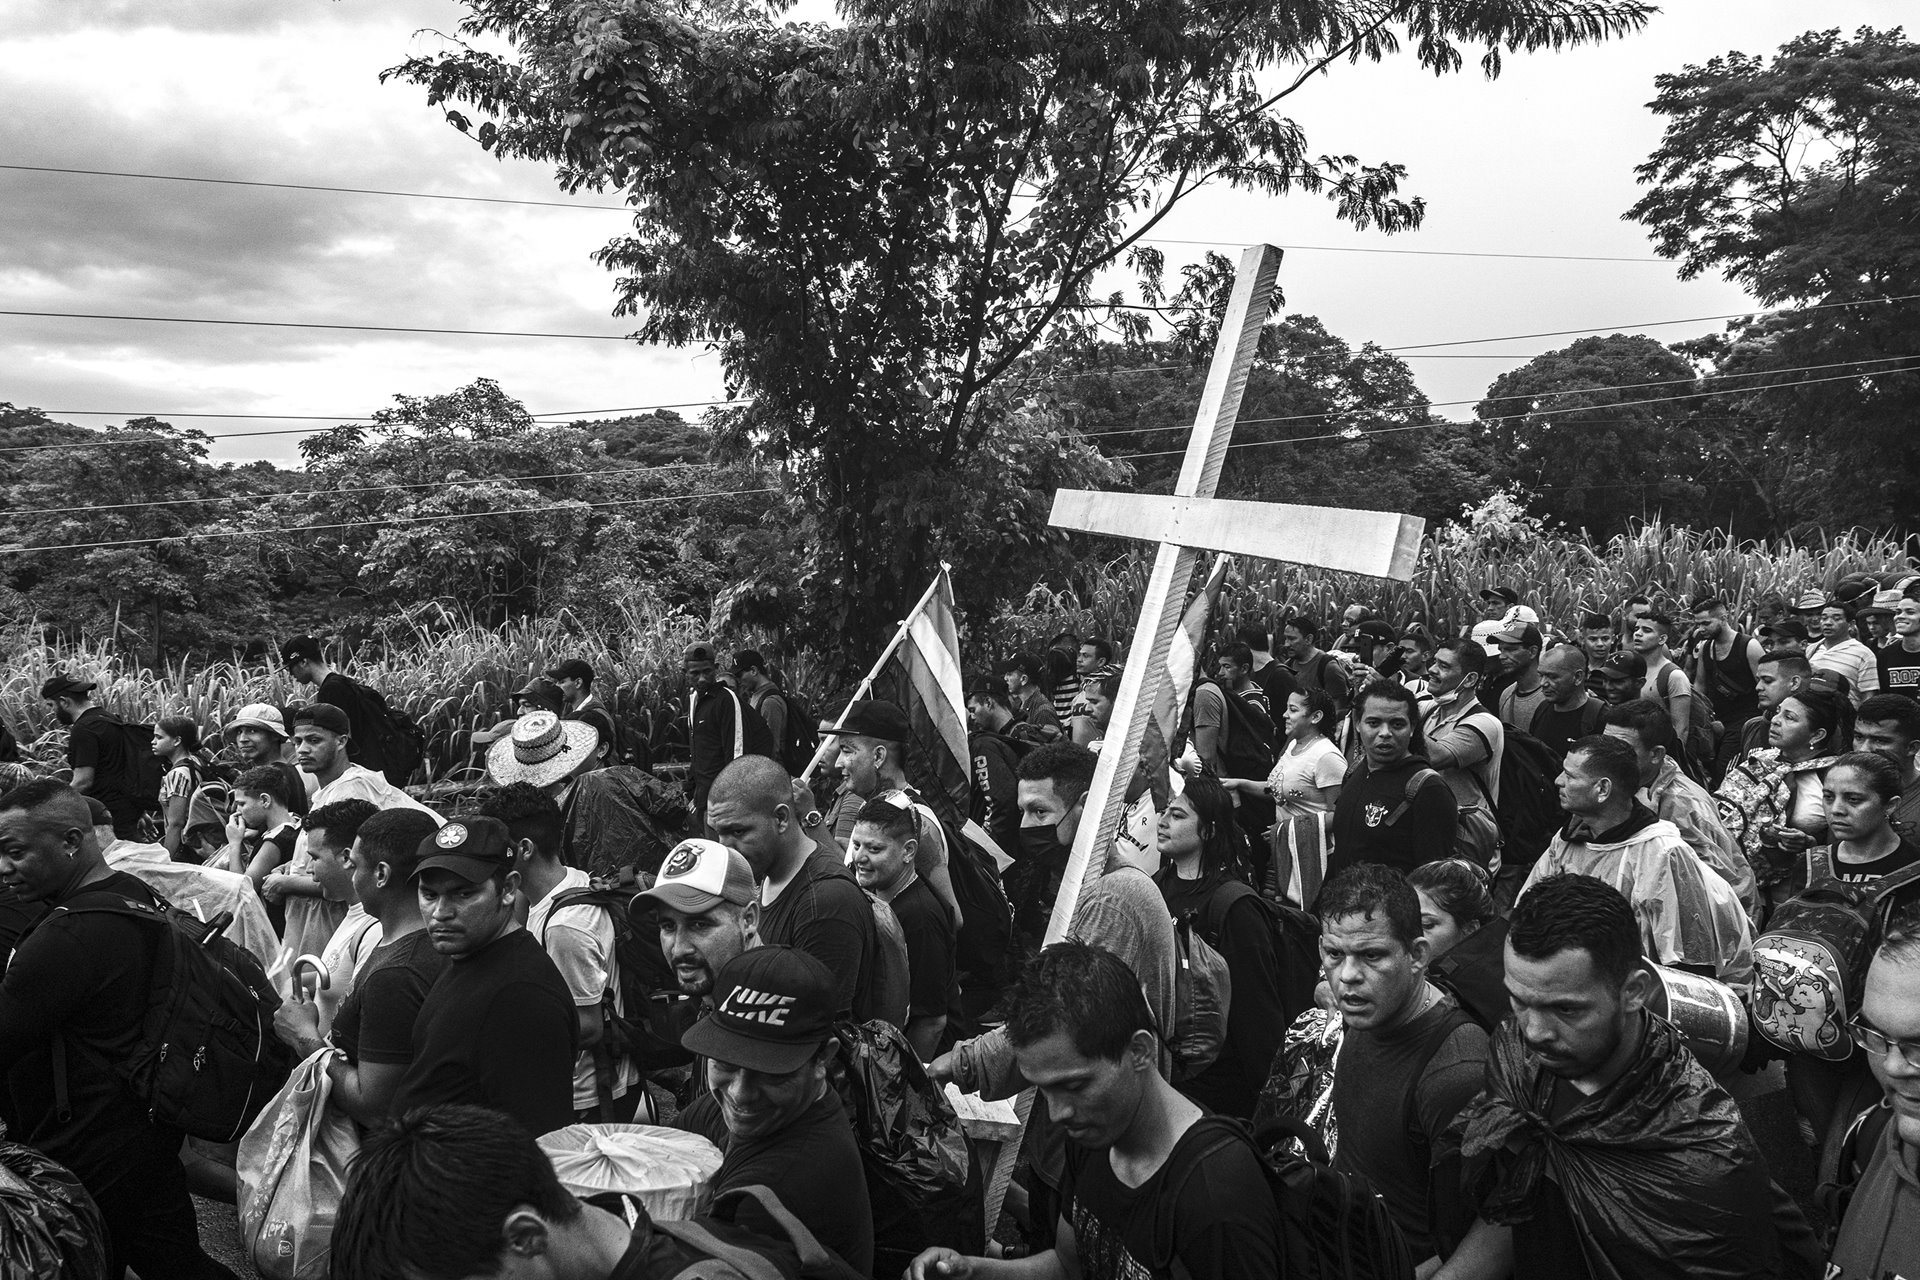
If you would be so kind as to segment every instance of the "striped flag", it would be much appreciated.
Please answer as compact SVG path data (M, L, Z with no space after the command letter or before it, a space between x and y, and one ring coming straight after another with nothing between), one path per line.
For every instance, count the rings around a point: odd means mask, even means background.
M1217 556L1204 586L1189 605L1172 640L1167 659L1167 679L1160 684L1141 753L1158 806L1165 807L1163 788L1170 786L1170 760L1168 745L1173 742L1197 674L1197 660L1204 641L1208 620L1233 559L1225 554Z

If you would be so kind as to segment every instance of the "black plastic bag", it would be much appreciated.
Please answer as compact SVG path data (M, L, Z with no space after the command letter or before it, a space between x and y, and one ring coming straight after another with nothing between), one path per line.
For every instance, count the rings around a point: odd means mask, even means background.
M107 1280L107 1239L103 1219L90 1194L70 1171L32 1148L6 1140L0 1129L0 1275L27 1277L61 1277L65 1280Z
M861 1154L873 1212L876 1280L889 1280L900 1275L915 1256L930 1246L945 1246L970 1256L982 1254L985 1244L982 1182L958 1117L945 1095L934 1085L900 1030L879 1020L838 1027L841 1053L832 1078L852 1121Z

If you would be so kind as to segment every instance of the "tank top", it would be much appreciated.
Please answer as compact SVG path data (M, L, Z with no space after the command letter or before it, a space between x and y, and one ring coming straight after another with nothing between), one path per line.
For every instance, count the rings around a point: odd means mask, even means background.
M1745 633L1736 630L1727 657L1717 657L1710 641L1706 655L1712 667L1714 680L1711 696L1717 710L1744 708L1751 704L1757 708L1758 697L1755 685L1755 674L1747 653L1749 638Z

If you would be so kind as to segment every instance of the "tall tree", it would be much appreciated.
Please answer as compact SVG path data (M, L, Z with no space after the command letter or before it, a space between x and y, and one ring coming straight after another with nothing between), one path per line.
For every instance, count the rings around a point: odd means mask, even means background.
M1685 520L1697 518L1713 484L1702 477L1702 447L1691 421L1696 407L1697 374L1687 360L1645 334L1585 337L1497 377L1476 409L1480 430L1493 448L1495 486L1518 483L1533 493L1535 511L1601 538L1621 531L1627 519L1663 513Z
M1095 276L1122 263L1154 282L1161 259L1139 242L1197 188L1219 183L1276 196L1303 190L1329 196L1347 221L1397 232L1419 224L1421 205L1398 194L1402 168L1314 150L1280 105L1335 64L1407 51L1435 73L1458 71L1472 52L1490 77L1506 53L1594 42L1639 28L1652 10L1641 0L1315 0L1277 5L1247 0L1071 0L1054 4L841 0L837 24L778 23L775 6L683 0L470 0L462 47L394 68L450 110L447 118L495 154L554 162L565 190L618 188L635 208L635 233L607 245L598 259L619 274L618 311L641 316L644 341L716 343L732 389L754 403L722 416L722 444L768 458L807 501L826 536L823 573L843 635L883 631L922 586L956 495L944 478L995 440L1018 400L1002 383L1034 349L1115 299L1094 296ZM940 495L933 509L901 525L889 497L905 490Z
M1920 518L1920 445L1910 427L1920 409L1920 238L1920 51L1899 31L1862 28L1848 41L1836 30L1807 33L1784 45L1771 60L1735 52L1657 79L1653 110L1670 118L1660 146L1636 172L1651 189L1625 216L1649 226L1658 252L1679 261L1683 279L1717 268L1766 303L1789 309L1731 333L1728 348L1742 377L1721 382L1753 429L1763 428L1777 456L1805 451L1829 480L1817 501L1828 523L1911 523Z

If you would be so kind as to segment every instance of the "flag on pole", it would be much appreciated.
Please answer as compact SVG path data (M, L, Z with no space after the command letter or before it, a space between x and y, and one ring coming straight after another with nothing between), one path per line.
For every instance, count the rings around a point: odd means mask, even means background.
M1184 709L1196 678L1198 656L1203 646L1208 620L1233 558L1222 554L1216 558L1204 586L1188 606L1168 651L1166 678L1157 689L1151 718L1141 753L1158 806L1164 807L1173 762L1169 746L1175 741Z

